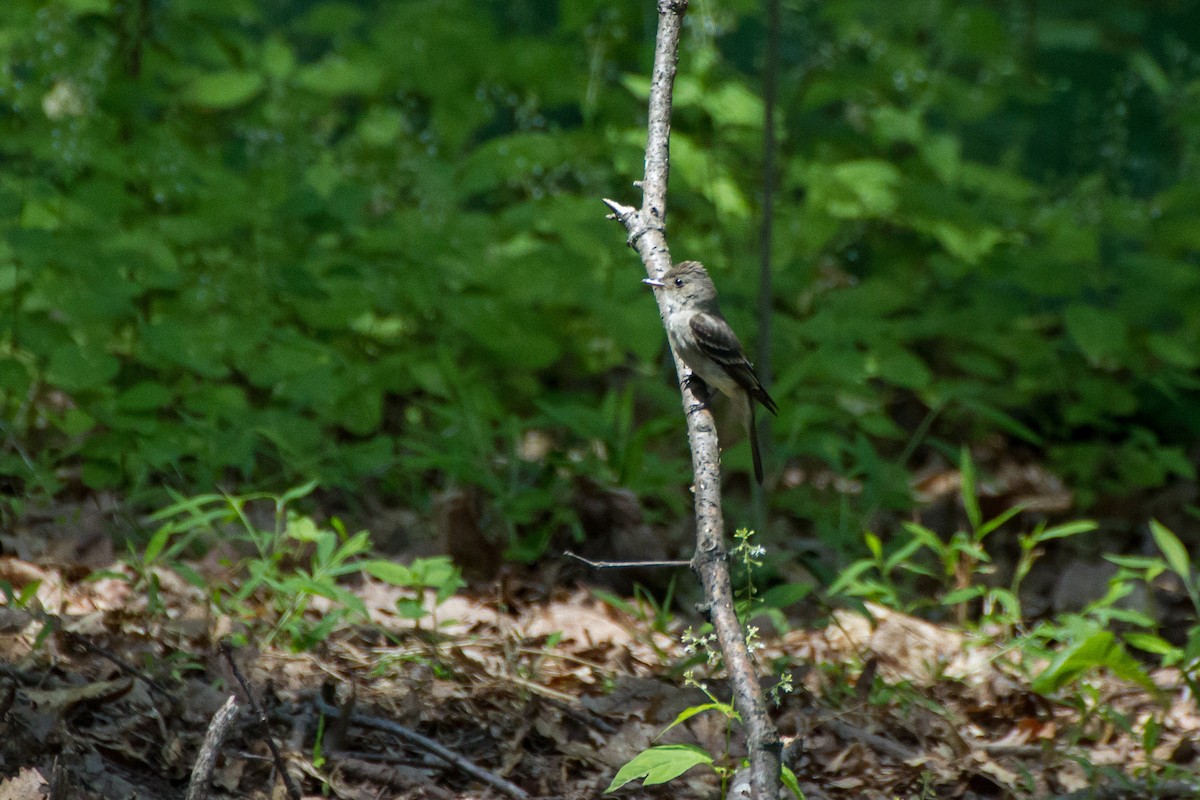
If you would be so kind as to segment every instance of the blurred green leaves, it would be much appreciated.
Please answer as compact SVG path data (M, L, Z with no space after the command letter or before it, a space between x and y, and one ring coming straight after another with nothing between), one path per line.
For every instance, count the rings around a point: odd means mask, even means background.
M225 71L199 77L191 83L185 94L189 101L199 106L212 109L231 109L250 101L262 90L264 83L262 76L256 73L241 71Z
M377 486L422 506L444 485L478 486L504 514L517 551L532 554L550 529L571 529L565 498L579 475L659 495L686 475L677 399L661 358L664 337L638 267L597 198L637 199L629 184L641 176L653 6L637 0L604 3L310 2L301 9L241 0L140 5L90 0L13 0L0 31L0 413L9 423L0 472L30 486L57 487L58 475L79 474L87 484L135 489L168 481L190 492L227 479L275 486L319 477L327 488ZM1193 470L1186 454L1200 438L1200 296L1194 46L1179 34L1182 10L1123 0L1079 20L1058 7L1037 15L985 2L876 5L838 1L788 5L783 22L773 359L781 415L774 430L776 462L835 472L860 491L851 497L800 485L771 494L773 503L830 533L880 506L904 506L913 454L999 434L1034 445L1085 499L1157 485ZM762 163L761 24L756 5L692 6L675 97L670 237L675 256L703 258L721 288L724 310L751 346Z

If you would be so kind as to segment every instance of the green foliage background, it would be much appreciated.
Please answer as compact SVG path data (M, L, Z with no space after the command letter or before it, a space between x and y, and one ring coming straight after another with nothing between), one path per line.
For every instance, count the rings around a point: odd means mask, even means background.
M218 484L279 487L314 477L336 490L375 491L421 507L437 486L478 485L513 530L532 531L531 554L550 529L571 523L564 501L578 475L686 506L687 465L676 393L664 374L662 333L637 263L598 198L636 202L655 8L650 0L387 0L9 0L0 19L0 470L16 494L113 487L135 499L166 485L190 491ZM1000 436L1033 450L1089 499L1195 477L1191 453L1200 437L1200 14L1198 2L788 2L783 13L775 330L776 463L819 464L863 483L851 513L808 485L771 493L776 510L812 518L828 534L870 510L908 505L907 473L919 451ZM695 0L687 20L674 123L670 237L676 257L701 257L715 273L729 317L752 340L761 173L763 15L758 2ZM531 443L550 442L544 457L528 458ZM737 448L728 463L744 470L749 456Z

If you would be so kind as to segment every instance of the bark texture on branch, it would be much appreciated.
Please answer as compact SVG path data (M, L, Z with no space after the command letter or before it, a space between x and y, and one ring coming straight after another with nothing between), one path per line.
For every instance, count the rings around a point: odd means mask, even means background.
M704 588L708 615L711 619L733 688L734 702L747 730L753 796L758 800L775 800L780 794L781 747L779 737L768 715L762 692L734 608L726 551L720 488L719 450L714 418L687 380L692 373L673 350L687 424L693 463L697 545L692 564ZM654 64L649 99L648 131L642 204L640 210L608 199L604 201L627 230L629 245L639 253L650 278L658 279L672 264L665 234L672 90L676 72L680 36L687 0L659 0ZM658 292L660 317L665 319L666 305Z

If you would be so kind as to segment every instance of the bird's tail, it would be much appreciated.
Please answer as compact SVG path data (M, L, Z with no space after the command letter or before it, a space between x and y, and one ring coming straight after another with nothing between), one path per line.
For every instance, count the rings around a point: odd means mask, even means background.
M763 483L763 471L756 423L755 404L751 399L748 403L749 407L748 425L749 429L748 433L752 454L754 472L757 483L761 486Z

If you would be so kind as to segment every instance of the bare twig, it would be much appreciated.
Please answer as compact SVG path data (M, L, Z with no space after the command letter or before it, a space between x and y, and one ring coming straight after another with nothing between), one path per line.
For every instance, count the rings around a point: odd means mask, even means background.
M73 796L78 787L74 785L75 780L57 755L53 762L49 784L49 791L48 800L65 800Z
M469 760L433 740L390 720L358 713L354 713L349 716L352 723L392 734L405 741L422 749L470 776L517 800L528 800L530 796L524 790L500 776L478 766ZM317 709L328 716L340 718L344 712L320 698L314 698Z
M272 756L276 770L278 771L291 800L301 800L301 795L298 788L287 769L286 764L269 728L269 721L267 716L238 667L233 657L232 648L228 642L222 642L220 650L245 696L252 712L261 727Z
M570 551L564 551L563 555L576 560L594 569L655 568L681 567L690 566L692 562L688 560L635 561L594 561L578 555Z
M52 615L47 615L43 620L51 617L59 628L59 632L70 645L76 646L109 662L124 675L144 683L148 688L161 697L170 699L170 692L160 683L132 666L111 651L94 643L87 637L61 627L61 619Z
M831 729L838 735L846 739L853 739L861 742L876 751L887 755L897 761L903 763L916 758L921 754L884 736L871 733L839 719L824 719L820 724Z
M239 710L235 695L230 695L226 702L213 716L194 765L185 800L205 800L219 751L230 727L237 717Z
M712 622L733 687L735 706L746 723L754 798L774 800L780 791L781 743L767 712L760 686L735 612L724 543L724 526L721 503L718 442L713 417L689 379L691 372L674 351L693 460L695 513L697 518L697 548L692 564L704 587L707 613ZM635 209L612 200L604 201L627 231L627 242L639 253L649 276L658 279L672 264L665 234L666 198L669 170L669 141L672 95L680 33L687 0L659 0L655 55L650 94L642 207ZM658 295L660 316L666 319L665 297Z

